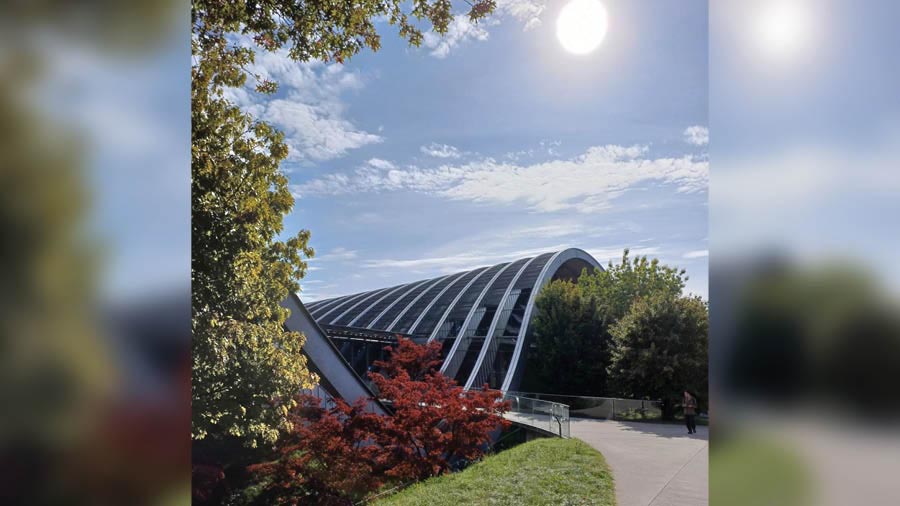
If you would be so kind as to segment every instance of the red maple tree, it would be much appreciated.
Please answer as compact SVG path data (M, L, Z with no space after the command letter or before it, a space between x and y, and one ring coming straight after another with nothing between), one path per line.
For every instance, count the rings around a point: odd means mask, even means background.
M419 345L401 337L397 345L389 350L389 360L376 362L377 371L369 374L380 396L393 410L390 416L375 415L366 409L369 399L359 399L352 406L339 399L330 400L331 407L324 407L320 398L301 395L298 409L292 412L293 430L279 442L276 461L251 466L250 470L266 480L265 492L259 499L268 504L352 504L388 483L405 483L445 473L454 467L479 458L483 455L494 431L508 427L509 422L502 417L509 405L501 400L501 393L493 390L467 391L439 372L441 344Z
M277 460L252 466L248 469L259 476L268 478L266 489L257 501L262 504L311 504L334 505L352 504L382 485L385 471L380 463L382 450L372 443L376 431L380 430L383 417L367 411L367 399L360 399L351 406L340 399L325 400L311 395L301 395L298 399L298 407L289 414L294 429L279 441Z
M509 422L502 417L509 408L508 402L501 402L502 394L485 386L483 390L466 391L439 371L441 346L439 342L421 346L401 337L395 347L389 349L388 360L375 362L378 371L369 374L377 389L380 397L390 404L394 412L393 416L384 418L376 439L384 451L382 457L389 466L388 475L405 481L422 479L444 473L455 465L478 459L482 456L494 431L508 427Z

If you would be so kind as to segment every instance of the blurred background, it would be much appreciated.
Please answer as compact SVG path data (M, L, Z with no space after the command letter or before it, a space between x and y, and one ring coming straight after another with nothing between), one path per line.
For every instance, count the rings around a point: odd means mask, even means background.
M710 496L712 504L898 504L900 500L900 390L900 314L898 304L900 225L900 68L898 60L900 4L892 1L778 0L717 0L710 3L710 191L711 411Z
M190 361L189 7L186 1L139 0L131 2L12 2L0 7L0 144L4 159L0 171L0 233L2 237L0 389L0 504L171 504L189 502Z
M898 504L900 497L900 315L898 308L900 225L900 31L900 4L891 0L840 1L832 0L717 0L710 3L710 259L712 427L710 486L712 504ZM3 156L0 178L2 336L0 356L0 504L180 504L189 502L190 215L189 192L189 4L180 0L130 2L30 2L4 6L0 22L0 144Z

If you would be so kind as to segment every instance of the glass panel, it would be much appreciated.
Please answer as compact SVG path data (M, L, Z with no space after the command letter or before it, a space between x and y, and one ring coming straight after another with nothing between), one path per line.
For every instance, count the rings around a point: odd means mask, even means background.
M351 322L353 327L368 328L372 322L382 311L388 307L400 297L413 285L411 284L396 287L381 296L362 313L355 322Z
M475 301L495 274L508 265L504 263L490 267L470 286L456 304L451 310L447 318L438 330L435 339L442 340L449 337L454 338L459 332L463 324Z
M452 284L450 288L436 300L432 307L427 310L418 324L412 329L414 338L426 338L430 336L436 324L444 314L451 303L461 291L465 289L466 285L476 277L487 269L486 267L467 272L460 278Z
M371 305L381 296L391 290L391 288L387 288L373 292L368 296L359 300L342 311L334 320L331 325L346 326L358 316L362 312L366 310Z
M370 328L380 330L387 330L388 327L401 312L406 309L413 300L435 282L435 278L420 282L410 290L406 291L389 309L370 326Z
M479 302L477 307L464 332L460 334L462 340L459 345L456 354L451 358L452 362L445 369L445 373L456 378L458 382L465 383L474 365L492 320L504 295L512 280L523 266L529 259L520 259L510 264L491 284Z
M400 333L406 333L417 319L422 315L421 313L432 303L439 293L466 274L467 273L463 272L446 277L436 284L427 289L421 296L406 312L400 319L396 325L389 330Z

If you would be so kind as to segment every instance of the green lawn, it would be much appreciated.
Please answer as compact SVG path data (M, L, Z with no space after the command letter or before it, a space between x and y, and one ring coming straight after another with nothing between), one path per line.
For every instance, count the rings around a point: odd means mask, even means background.
M710 495L710 504L726 504L734 506L805 506L811 504L809 488L808 464L797 454L784 444L761 435L733 434L711 446L709 457L710 463L709 485Z
M392 505L432 505L436 506L491 505L616 505L612 475L602 455L586 444L576 439L547 439L535 440L488 457L460 472L427 480L377 502L379 506Z

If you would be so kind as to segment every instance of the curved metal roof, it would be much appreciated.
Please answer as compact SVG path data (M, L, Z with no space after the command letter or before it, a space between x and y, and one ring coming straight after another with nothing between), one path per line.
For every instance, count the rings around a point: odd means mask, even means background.
M467 388L478 387L486 384L504 391L516 389L521 380L526 344L529 339L529 325L534 312L534 301L541 288L553 279L575 279L584 268L601 268L600 264L588 253L580 249L570 248L491 266L368 292L319 301L310 305L312 315L320 325L342 326L406 334L421 342L443 342L444 358L441 370Z

